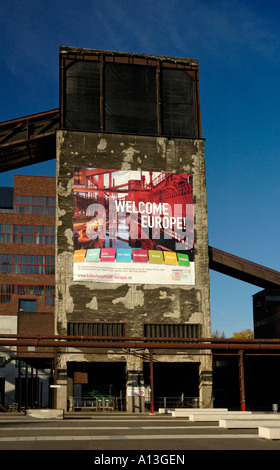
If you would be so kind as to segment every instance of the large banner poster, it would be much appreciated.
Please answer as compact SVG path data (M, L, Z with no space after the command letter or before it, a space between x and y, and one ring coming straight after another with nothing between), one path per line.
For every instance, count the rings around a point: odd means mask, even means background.
M79 281L118 283L132 283L186 285L195 285L194 256L194 235L192 181L192 175L141 171L128 171L88 168L75 168L74 177L74 224L73 228L74 240L73 279Z

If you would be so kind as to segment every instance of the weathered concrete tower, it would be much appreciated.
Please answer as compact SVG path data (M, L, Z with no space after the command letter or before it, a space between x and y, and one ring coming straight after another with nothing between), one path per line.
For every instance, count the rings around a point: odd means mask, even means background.
M153 403L155 408L178 400L185 403L198 399L202 407L212 405L212 357L199 350L159 349L120 347L111 344L104 348L104 338L150 338L150 344L157 339L175 339L206 338L211 335L210 324L207 211L205 172L204 141L201 135L198 66L198 60L61 47L60 52L60 129L57 133L57 177L56 334L102 337L102 349L62 348L58 354L58 408L80 409L86 405L139 412L151 409L151 363L153 374Z

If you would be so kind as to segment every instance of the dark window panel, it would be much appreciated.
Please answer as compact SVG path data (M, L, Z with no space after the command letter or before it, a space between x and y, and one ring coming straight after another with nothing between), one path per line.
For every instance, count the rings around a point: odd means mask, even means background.
M83 130L100 130L100 69L98 63L78 61L72 64L66 71L66 89L65 93L66 105L66 110L65 114L66 118L65 126L68 128Z
M196 324L145 324L144 327L144 337L161 338L199 338L200 325Z
M125 323L86 323L72 322L74 323L68 322L68 335L73 336L114 336L118 337L125 336Z
M19 310L22 310L26 312L37 312L37 300L29 299L19 299Z
M196 120L195 115L195 107L194 82L185 71L179 70L172 70L164 69L162 72L162 108L163 134L173 136L196 137L196 133L195 124Z
M156 72L155 68L143 67L124 64L105 64L105 130L109 132L120 132L152 135L157 133L157 104L156 81Z

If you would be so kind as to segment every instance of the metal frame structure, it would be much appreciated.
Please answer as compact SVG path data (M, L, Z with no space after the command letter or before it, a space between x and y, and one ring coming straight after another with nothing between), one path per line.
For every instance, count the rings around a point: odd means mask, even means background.
M0 123L0 172L10 171L17 168L50 160L56 158L56 133L59 123L59 109L56 109Z
M44 348L44 357L46 357L47 352L46 348L51 348L55 351L50 354L53 366L52 373L54 388L54 408L56 408L57 363L56 358L58 350L60 354L67 354L69 351L63 351L64 348L70 348L79 349L75 354L92 354L94 349L94 354L106 354L108 349L117 348L116 354L121 353L141 355L150 365L151 409L151 413L154 413L154 388L153 365L153 354L158 355L165 354L163 350L168 350L168 354L185 355L214 355L233 356L238 357L240 393L240 411L246 411L245 384L244 359L245 354L260 356L280 356L280 339L224 339L202 338L191 339L173 338L124 337L61 336L57 335L32 335L28 336L24 335L2 334L0 337L0 348L15 347L21 347L18 351L8 351L14 359L23 359L26 361L30 358L35 358L40 356L40 348ZM28 351L28 347L35 347L35 352Z
M162 106L161 99L161 84L160 75L162 68L182 70L188 73L194 82L195 86L196 122L196 138L201 139L201 124L200 109L199 86L199 78L198 61L194 59L188 59L140 54L132 54L119 52L98 50L61 47L59 58L60 82L60 128L64 128L65 124L65 85L66 69L76 61L89 61L99 63L100 69L100 132L106 132L104 121L104 68L107 63L112 63L125 64L139 66L147 66L156 69L157 107L157 136L163 135L162 131L161 110Z

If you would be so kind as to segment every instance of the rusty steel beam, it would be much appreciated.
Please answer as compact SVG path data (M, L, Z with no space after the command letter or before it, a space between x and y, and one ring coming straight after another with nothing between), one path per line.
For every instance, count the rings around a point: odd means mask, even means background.
M154 379L153 362L153 352L151 351L149 352L150 364L150 378L151 396L151 404L150 409L151 407L151 412L153 415L154 411Z
M266 289L279 289L280 283L280 272L258 264L231 254L209 246L208 248L209 260L209 268L213 270L232 277Z
M107 341L109 340L119 342L130 341L163 342L176 343L180 342L187 343L209 343L213 344L217 343L221 344L226 343L236 343L240 344L240 338L209 338L205 337L195 338L162 337L146 337L138 336L134 337L126 336L109 336L69 335L49 335L27 334L13 334L0 334L0 339L11 339L28 340L32 339L41 340L75 340L76 343L77 339L81 341L86 340ZM248 344L253 343L258 344L267 343L271 344L278 343L280 344L280 338L261 338L259 339L242 339L242 342Z
M53 110L24 117L0 123L0 172L8 171L33 164L42 162L56 158L56 133L59 123L59 108Z
M54 129L56 129L59 121L59 108L52 110L40 113L30 115L23 117L2 122L0 122L0 145L4 145L5 143L18 142L27 140L50 131L53 132Z
M0 346L19 346L32 346L38 348L42 347L61 348L69 348L102 349L106 348L129 349L145 349L150 350L154 349L181 350L221 350L225 351L244 350L250 350L255 351L262 350L273 351L280 350L280 340L267 340L263 341L255 340L248 341L244 340L230 341L223 341L201 340L198 342L190 340L186 340L174 341L170 338L161 339L156 341L152 340L147 341L146 338L138 339L133 338L129 339L122 338L114 340L103 337L85 340L80 338L75 340L60 337L60 339L49 339L41 337L27 339L18 338L2 339L2 334L0 337Z
M245 383L244 364L244 350L240 350L239 353L239 374L240 394L240 410L242 411L246 411L245 389Z

